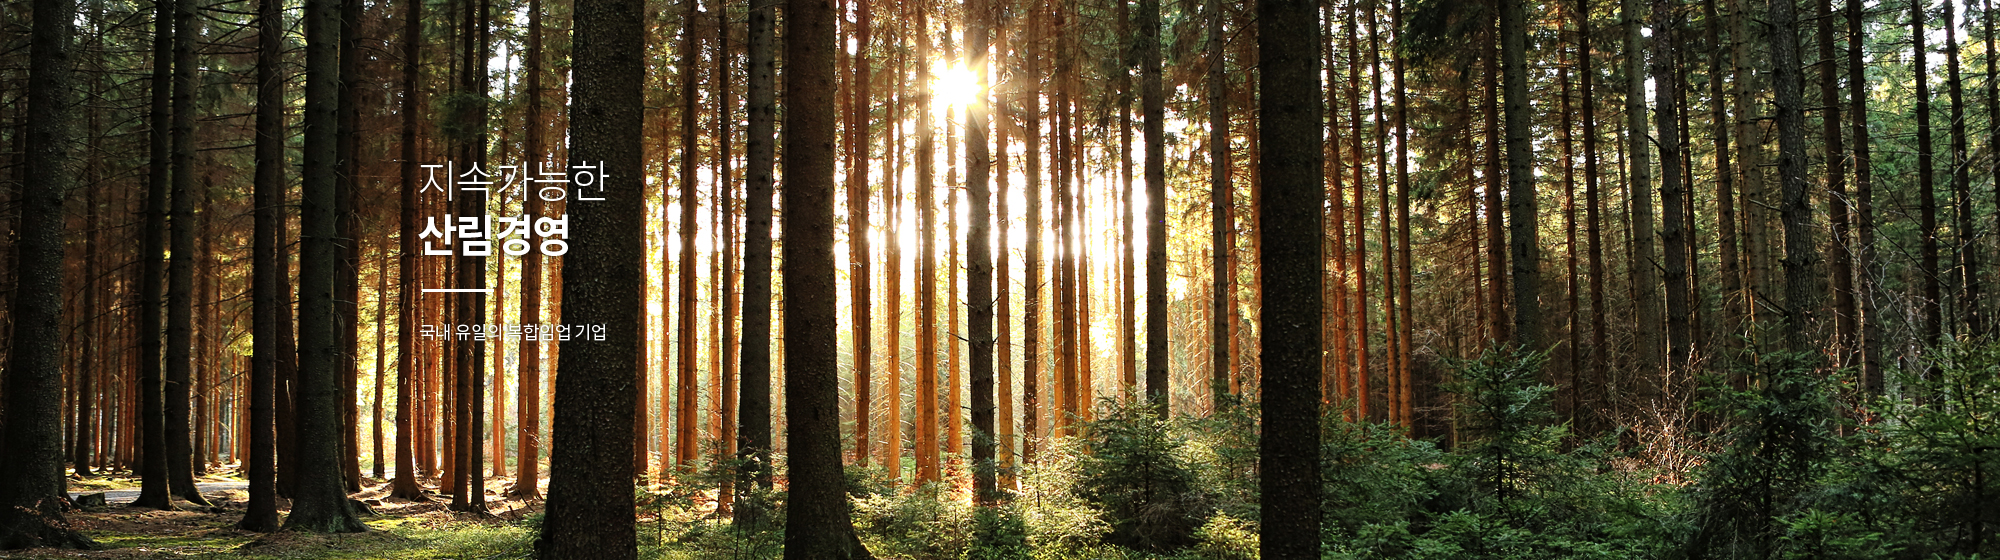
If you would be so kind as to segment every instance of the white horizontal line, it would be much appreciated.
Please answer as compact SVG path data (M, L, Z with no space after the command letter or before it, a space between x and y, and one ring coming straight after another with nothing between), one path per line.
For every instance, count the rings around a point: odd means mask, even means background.
M478 289L455 289L441 288L437 289L427 288L421 290L425 293L492 293L492 288Z

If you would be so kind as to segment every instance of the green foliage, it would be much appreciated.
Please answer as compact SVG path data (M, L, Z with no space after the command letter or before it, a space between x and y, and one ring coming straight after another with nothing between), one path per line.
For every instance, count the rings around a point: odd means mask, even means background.
M968 497L952 492L943 484L929 483L906 495L894 492L877 493L855 500L855 521L858 532L872 537L868 543L871 552L883 557L922 560L954 559L970 548L974 538L974 509Z
M1878 557L1920 558L1947 555L2000 556L2000 435L2000 343L1946 345L1922 362L1920 370L1903 372L1895 377L1904 395L1878 397L1872 405L1880 420L1860 427L1847 443L1854 456L1827 478L1824 488L1814 494L1815 517L1789 520L1793 540L1857 557L1874 550L1898 550ZM1843 520L1847 523L1819 522L1826 518Z
M1197 486L1196 474L1189 461L1179 453L1188 441L1165 420L1158 418L1153 407L1135 399L1120 401L1106 398L1098 407L1097 420L1087 424L1091 450L1082 462L1081 496L1102 511L1112 530L1107 539L1111 544L1151 551L1173 551L1195 544L1195 531L1202 526L1212 508L1210 500Z
M1782 550L1783 518L1805 511L1803 500L1823 473L1833 452L1834 402L1828 376L1813 367L1815 356L1790 353L1771 353L1756 362L1750 374L1755 386L1752 390L1722 393L1717 404L1728 412L1734 427L1724 435L1726 449L1710 458L1694 491L1693 534L1685 552L1691 557L1768 558Z

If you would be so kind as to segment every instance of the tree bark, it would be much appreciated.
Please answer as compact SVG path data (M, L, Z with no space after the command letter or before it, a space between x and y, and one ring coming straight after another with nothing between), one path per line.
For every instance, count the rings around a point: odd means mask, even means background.
M423 4L422 0L405 0L401 75L403 87L400 173L402 188L399 204L400 219L398 279L398 324L396 436L396 471L389 490L392 497L415 501L430 501L417 482L416 438L425 430L418 430L419 417L428 407L414 407L412 402L425 394L416 386L421 380L416 371L420 357L415 341L421 310L416 288L420 281L416 189L406 188L418 179L417 114L420 103L419 90ZM531 34L539 38L539 26L531 21ZM531 17L539 18L539 11L531 7ZM274 39L278 29L270 29ZM275 4L275 0L266 0L262 3Z
M174 11L173 71L172 87L170 185L169 245L173 258L168 265L166 353L166 377L164 387L166 452L169 486L172 494L197 505L209 505L193 484L190 424L191 389L195 342L193 334L193 261L199 258L194 245L195 232L194 199L199 196L194 191L194 98L196 58L193 47L194 37L201 32L195 22L195 7L191 1L176 1Z
M1541 285L1538 204L1534 174L1533 131L1530 121L1526 61L1526 23L1522 0L1502 0L1501 23L1508 162L1509 227L1514 309L1514 342L1518 347L1540 350L1542 336L1540 294Z
M1677 376L1687 375L1693 342L1690 334L1693 297L1690 293L1688 258L1688 225L1691 219L1687 212L1688 188L1684 185L1679 98L1681 77L1674 63L1677 48L1678 6L1677 0L1654 0L1651 73L1656 88L1655 117L1659 130L1657 139L1660 152L1662 217L1659 237L1663 245L1663 260L1659 268L1666 288L1666 377L1663 381L1670 386Z
M138 338L139 356L138 372L139 400L137 427L140 431L139 464L140 494L133 502L134 506L173 510L166 426L165 397L161 367L162 309L162 282L165 265L165 241L171 177L171 104L175 0L156 0L155 31L149 121L150 158L140 248L143 265L135 306L140 314Z
M1144 115L1143 138L1145 149L1144 175L1147 185L1148 213L1147 219L1146 382L1147 397L1152 402L1158 415L1163 418L1167 416L1169 396L1166 271L1166 202L1164 134L1164 100L1161 63L1161 18L1159 0L1139 0L1139 22L1138 39L1142 53L1142 110ZM1288 7L1302 12L1311 4Z
M1259 140L1264 150L1259 164L1267 198L1259 207L1265 254L1258 259L1267 287L1262 322L1266 334L1261 353L1263 377L1260 499L1262 510L1292 512L1266 518L1259 553L1268 558L1305 558L1320 553L1320 481L1318 446L1295 444L1319 440L1320 350L1320 250L1323 228L1320 202L1324 196L1318 54L1295 46L1320 44L1317 3L1309 0L1260 0L1257 6L1260 53L1258 118L1262 123Z
M598 165L598 193L580 186L572 192L606 199L602 201L578 201L569 207L572 236L562 266L562 324L605 324L604 340L575 337L560 343L554 395L553 427L550 468L551 479L544 528L535 546L539 557L552 560L629 560L637 557L633 512L632 424L642 327L638 315L643 289L641 147L643 59L643 21L630 15L641 12L641 0L576 0L574 12L573 74L569 160L572 182L578 178L577 165Z
M297 482L285 528L318 532L355 532L366 530L350 509L343 482L340 458L340 362L342 350L334 300L336 256L334 186L336 160L337 52L340 0L308 0L303 13L306 45L306 74L301 213L301 256L299 278L299 356L297 416Z
M1814 276L1818 258L1818 252L1810 234L1813 223L1810 201L1806 191L1806 148L1804 136L1804 116L1796 8L1792 1L1771 2L1770 9L1774 96L1780 143L1778 165L1783 199L1781 209L1786 239L1786 255L1783 264L1786 278L1785 325L1789 346L1794 352L1808 353L1814 350L1814 338L1808 335L1812 317L1816 311L1818 290Z
M746 166L746 231L744 255L743 330L739 408L738 485L743 488L733 509L735 523L745 527L763 521L750 485L768 490L772 485L771 469L770 382L771 360L771 220L774 179L775 72L774 34L776 4L752 2L748 17L748 60ZM643 71L635 61L627 71L636 75ZM624 0L622 4L636 4L640 0ZM614 11L602 14L614 18Z
M967 184L970 213L966 240L970 349L969 377L973 435L972 454L976 503L992 506L999 498L995 460L994 346L993 267L992 246L989 242L991 228L990 157L987 102L988 10L985 0L967 0L966 5L967 19L965 43L969 69L975 74L977 98L967 106Z
M1234 253L1234 199L1229 170L1229 120L1224 78L1222 10L1220 0L1207 0L1206 5L1208 24L1206 41L1208 125L1209 181L1211 205L1212 289L1211 353L1212 357L1210 388L1212 408L1219 411L1228 404L1230 397L1229 379L1235 365L1232 361L1229 316L1234 304L1233 260L1229 257Z
M786 6L784 98L787 104L782 139L787 151L782 167L787 187L783 190L785 326L787 355L785 388L790 489L783 554L789 560L871 558L856 536L851 522L840 455L835 283L833 249L835 16L830 0L788 0Z
M280 78L282 23L280 0L262 0L258 3L257 106L253 197L252 298L252 333L253 349L249 387L249 425L237 436L249 438L249 452L244 465L248 475L249 497L246 514L238 526L248 531L269 532L280 528L276 504L277 482L276 390L278 382L280 313L285 313L284 290L280 282L282 223L285 154L284 80ZM405 220L413 220L414 210L405 206ZM399 466L399 478L408 476L408 470ZM405 244L414 243L415 236L405 235ZM414 197L412 190L404 189L406 200Z
M1935 198L1933 148L1930 113L1930 92L1926 67L1928 53L1923 36L1927 28L1927 0L1912 0L1910 6L1913 60L1911 64L1916 91L1915 108L1917 147L1919 218L1919 265L1921 341L1929 346L1942 343L1942 296L1939 260L1937 211Z
M12 331L8 345L5 400L9 419L0 438L10 457L0 467L0 539L0 550L40 547L89 548L95 544L68 525L63 514L70 506L63 471L61 412L62 388L64 201L76 182L70 164L69 122L75 100L72 76L75 63L72 37L77 3L60 0L35 0L31 30L26 108L24 168L19 199L21 216L13 245L17 277L9 315Z
M1641 30L1644 15L1637 0L1623 0L1621 11L1625 26L1626 78L1625 103L1627 122L1628 177L1627 194L1631 215L1632 252L1636 253L1630 264L1634 295L1634 313L1637 347L1634 353L1638 386L1632 388L1648 403L1657 401L1663 389L1661 319L1654 237L1651 159L1647 144L1649 134L1646 122L1644 48Z

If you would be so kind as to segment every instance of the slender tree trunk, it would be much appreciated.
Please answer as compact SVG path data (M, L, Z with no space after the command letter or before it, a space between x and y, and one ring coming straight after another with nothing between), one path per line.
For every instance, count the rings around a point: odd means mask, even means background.
M161 369L162 291L165 263L165 240L171 176L171 103L175 1L156 0L155 31L149 121L150 159L140 248L143 265L137 299L133 304L140 314L138 339L139 355L138 379L139 397L140 465L141 493L133 502L134 506L168 510L175 509L169 488L170 472L167 440L164 386Z
M970 214L966 241L970 346L971 360L969 375L974 436L972 448L975 501L985 505L994 504L999 498L995 459L994 384L994 356L993 257L990 243L990 150L988 142L987 73L989 10L984 0L969 0L966 5L967 17L965 44L969 67L977 80L975 91L978 97L967 106L967 159Z
M1043 372L1041 337L1042 300L1041 237L1042 233L1041 104L1040 40L1044 35L1040 10L1031 6L1028 11L1029 29L1024 65L1026 69L1025 114L1028 126L1022 135L1026 143L1026 163L1027 245L1024 259L1025 277L1023 375L1023 445L1024 461L1029 464L1036 464L1036 447L1042 433L1040 382Z
M428 407L414 407L411 401L422 398L421 376L416 373L420 359L415 341L421 307L417 296L420 277L417 219L418 201L414 189L402 188L399 204L400 222L398 276L398 324L396 436L396 471L390 487L390 496L413 501L429 501L417 481L416 439L429 431L419 429L419 416L427 412ZM402 185L416 184L418 171L417 114L421 102L419 90L423 7L422 0L405 0L401 74L403 95L400 111L402 115L400 176ZM539 37L539 22L531 22L530 27L534 37ZM531 17L539 18L539 11L531 7ZM529 200L540 200L538 194Z
M1503 70L1506 94L1506 125L1507 129L1510 250L1513 263L1514 341L1520 347L1540 350L1542 343L1540 292L1541 286L1538 204L1534 172L1535 155L1532 150L1533 127L1530 122L1526 60L1526 22L1522 0L1502 0L1501 21Z
M1166 272L1166 206L1164 134L1164 100L1161 63L1161 18L1158 0L1139 0L1139 22L1138 39L1141 51L1143 131L1145 150L1144 172L1147 185L1146 199L1157 202L1148 205L1146 311L1147 315L1146 386L1148 400L1152 400L1158 416L1167 417L1169 395ZM1301 10L1310 3L1290 7Z
M378 263L375 328L376 332L375 348L376 356L373 374L375 384L372 423L372 448L373 478L380 480L387 479L387 469L384 443L383 414L384 391L386 387L384 360L386 341L385 319L389 312L388 286L389 264L386 254ZM384 239L383 245L385 249L389 246Z
M1486 272L1489 278L1487 301L1489 307L1490 335L1493 342L1506 342L1512 340L1505 296L1507 289L1506 256L1508 251L1502 225L1504 221L1501 194L1506 187L1503 181L1502 160L1503 124L1499 99L1502 79L1500 40L1496 40L1494 22L1480 22L1484 32L1483 79L1485 139L1483 207L1486 236ZM1489 8L1501 11L1500 0L1486 0Z
M679 303L676 357L674 455L676 468L689 469L698 454L696 409L698 405L697 352L698 345L697 318L697 293L698 266L694 251L698 226L696 214L699 197L696 170L699 163L696 147L698 126L696 117L698 89L697 63L702 49L697 33L697 2L686 2L682 24L683 41L679 56L683 65L681 70L680 179L681 192L678 199L680 248L677 272Z
M1913 61L1911 65L1916 89L1915 109L1917 126L1917 148L1919 216L1919 264L1921 339L1925 344L1936 345L1942 343L1942 295L1939 263L1937 211L1935 198L1933 148L1930 113L1930 92L1926 67L1928 54L1923 35L1927 31L1928 0L1912 0L1910 5Z
M509 495L531 500L540 498L539 483L540 427L542 346L540 339L532 343L524 341L518 351L517 479ZM525 77L524 156L538 174L549 160L544 153L543 78L542 60L543 54L541 0L530 0L527 44L524 56ZM538 249L526 253L522 258L520 324L539 325L542 321L542 252ZM540 192L524 194L524 213L537 219L544 213L545 202Z
M1786 277L1785 326L1789 347L1795 352L1805 353L1814 350L1808 330L1817 307L1817 288L1814 276L1818 258L1817 250L1810 233L1813 224L1810 201L1806 191L1806 148L1804 136L1805 125L1796 10L1794 2L1772 2L1769 13L1772 25L1772 57L1777 123L1780 144L1778 164L1783 200L1781 209L1786 239L1786 255L1783 263Z
M746 166L746 233L744 255L743 327L738 460L742 461L737 480L743 489L734 508L734 522L742 527L766 521L750 487L753 483L764 490L772 487L770 406L771 336L771 219L774 184L775 66L774 38L775 3L752 3L748 15L748 62ZM643 72L635 60L626 71L636 75ZM614 12L603 12L602 16L615 17ZM639 0L624 0L628 5Z
M940 481L938 429L937 340L936 284L937 280L935 188L934 183L934 135L931 108L929 62L920 59L916 66L918 117L916 159L916 203L920 218L919 230L921 238L918 259L918 347L914 357L918 360L915 400L914 452L918 483ZM930 53L931 45L927 8L919 6L917 15L918 53Z
M1662 216L1660 234L1664 255L1659 269L1666 286L1667 359L1665 384L1671 386L1677 376L1687 375L1693 342L1690 334L1693 297L1690 293L1688 262L1687 200L1688 190L1683 183L1680 108L1677 103L1681 77L1673 63L1677 48L1678 4L1677 0L1654 0L1651 73L1656 89L1656 119L1659 129L1657 140L1660 152ZM1645 278L1650 283L1651 268Z
M1263 510L1293 512L1265 519L1260 555L1272 558L1302 558L1317 555L1320 548L1320 487L1318 446L1295 444L1319 440L1319 341L1321 209L1323 182L1319 59L1310 49L1300 50L1295 46L1320 44L1316 3L1309 0L1260 0L1257 7L1261 101L1258 108L1263 155L1259 162L1268 198L1260 207L1259 224L1269 228L1258 263L1269 286L1264 314L1263 380L1260 501Z
M208 505L192 482L192 443L190 438L191 370L194 358L193 313L193 261L199 257L195 250L194 181L194 97L196 57L193 48L194 37L201 32L195 22L195 7L191 1L176 1L174 5L173 80L171 130L171 196L169 244L174 257L168 265L165 402L166 456L170 486L173 494L198 505Z
M1850 219L1850 205L1845 178L1847 160L1841 125L1841 106L1838 84L1839 68L1835 53L1832 0L1818 0L1817 8L1821 101L1823 108L1823 140L1826 144L1826 184L1829 219L1831 223L1832 245L1828 253L1832 283L1833 317L1835 324L1835 367L1849 367L1855 365L1859 354L1859 323L1861 319L1856 304ZM1865 142L1865 138L1857 137L1855 142Z
M1873 292L1873 279L1880 277L1876 262L1874 221L1872 203L1872 156L1868 139L1867 108L1868 87L1863 65L1864 13L1861 0L1848 0L1845 9L1848 28L1849 51L1848 72L1852 134L1855 138L1854 153L1857 242L1859 246L1857 265L1862 282L1857 289L1862 323L1860 344L1862 365L1860 384L1870 394L1880 394L1883 388L1883 377L1881 373L1881 354L1878 350L1881 322Z
M1213 258L1211 265L1213 280L1211 339L1212 366L1210 388L1213 410L1219 410L1228 405L1230 394L1229 380L1234 367L1229 350L1231 346L1229 316L1234 303L1233 261L1230 257L1234 251L1234 197L1229 175L1229 118L1224 79L1222 8L1219 0L1207 0L1206 7L1208 14L1207 47L1207 80L1209 175L1211 205Z
M1413 312L1414 303L1413 294L1409 185L1410 181L1408 160L1409 130L1409 107L1405 82L1405 66L1402 53L1399 49L1395 54L1393 71L1396 113L1396 125L1397 221L1399 225L1397 241L1399 277L1395 282L1403 305L1399 310L1399 362L1396 369L1401 379L1400 414L1406 428L1414 428L1415 414L1412 370L1414 329ZM1396 30L1396 40L1401 41L1403 29L1402 0L1392 0L1392 28Z
M1627 121L1628 178L1627 193L1631 215L1632 250L1637 254L1630 264L1635 297L1634 307L1637 341L1635 356L1637 390L1646 403L1656 402L1664 387L1662 373L1662 351L1666 350L1660 336L1661 318L1656 267L1653 215L1651 158L1647 148L1649 134L1646 121L1645 96L1644 46L1641 31L1644 15L1637 0L1623 0L1621 15L1625 20L1626 84L1625 104Z
M991 432L996 436L997 453L995 465L1000 477L996 487L1010 489L1014 488L1015 409L1013 389L1014 369L1012 364L1013 342L1011 324L1011 245L1009 233L1012 223L1009 207L1008 126L1012 123L1010 95L1015 92L1010 84L997 94L989 90L985 97L997 107L998 119L993 125L995 166L993 176L998 188L993 198L997 208L994 225L997 232L995 263L997 351L996 363L997 375L996 385L997 424ZM1001 10L989 3L984 15L995 28L994 61L989 67L1002 69L982 72L982 76L1008 76L1006 54L1011 44L1007 35L1007 21L1000 17ZM1126 389L1133 386L1131 326L1131 300L1129 288L1124 301L1125 326ZM1129 154L1127 152L1125 176L1128 196L1130 184ZM1125 285L1131 286L1131 262L1127 259ZM1124 248L1130 255L1131 243L1129 235ZM1129 126L1122 133L1129 145ZM1126 230L1130 231L1128 200ZM1118 11L1122 14L1124 2L1119 2Z
M359 317L359 237L356 225L357 139L358 133L357 91L361 80L358 70L361 1L341 2L339 17L339 41L337 47L337 87L334 208L336 237L335 302L340 340L340 461L345 489L349 492L360 492L358 387Z
M1965 108L1960 68L1959 45L1956 34L1957 22L1953 5L1946 3L1948 77L1952 106L1951 163L1957 222L1955 227L1959 236L1957 247L1960 289L1958 305L1961 316L1969 334L1976 339L1984 334L1984 322L1980 307L1981 293L1979 269L1979 255L1981 251L1977 241L1970 177L1970 161L1965 121Z
M855 54L851 56L852 72L850 94L853 98L848 131L848 151L849 163L846 188L851 301L853 306L853 345L855 421L855 462L865 466L869 460L873 405L871 392L873 363L872 334L873 320L870 291L872 254L869 242L869 165L873 157L870 131L872 99L868 93L872 60L866 55L871 37L871 8L869 0L860 0L857 13Z
M738 337L735 322L741 313L736 291L740 271L737 267L737 238L735 178L731 169L733 153L731 139L735 105L729 89L733 80L730 64L736 54L731 47L728 8L724 0L717 0L716 6L718 110L715 133L719 144L717 161L719 169L715 195L721 241L721 264L718 268L720 308L718 342L718 389L713 397L716 401L716 437L720 448L714 459L718 463L733 460L737 452L736 427ZM731 515L735 491L734 479L723 477L717 499L718 515Z
M254 214L251 281L253 350L249 386L249 424L237 434L250 440L245 467L250 495L245 516L238 526L248 531L267 532L280 528L276 504L276 391L278 380L280 314L284 312L284 290L280 282L282 223L281 203L284 198L284 80L280 78L282 14L279 0L261 0L258 5L257 99L254 183L252 202ZM405 220L413 219L413 210L405 206ZM404 189L406 201L415 198L411 190ZM404 235L405 244L414 243L414 236ZM399 479L409 473L399 465Z

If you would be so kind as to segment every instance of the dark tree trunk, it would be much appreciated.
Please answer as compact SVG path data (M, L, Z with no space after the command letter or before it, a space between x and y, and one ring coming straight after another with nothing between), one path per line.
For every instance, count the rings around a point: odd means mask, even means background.
M173 49L174 69L172 82L171 153L170 250L174 257L168 265L166 352L166 381L164 385L168 477L171 493L198 505L209 505L194 485L192 474L192 443L190 438L191 374L194 359L193 314L193 261L199 258L194 245L195 232L194 199L201 195L194 192L194 125L195 67L194 38L201 32L195 21L195 5L190 1L175 1Z
M642 12L641 0L576 0L573 18L574 53L569 170L593 161L598 166L600 191L572 190L604 201L577 201L569 207L573 233L562 267L562 323L607 325L604 341L575 338L561 343L555 382L549 496L545 525L536 546L539 557L552 560L629 560L637 557L633 515L632 428L642 327L638 321L644 286L641 137L644 66L637 54L643 47L644 21L631 15Z
M418 248L418 202L415 189L402 188L399 202L400 249L398 269L399 302L397 370L396 440L396 468L390 491L390 496L415 501L430 501L417 482L416 437L425 431L418 428L420 408L414 408L411 401L420 398L419 377L415 372L420 358L415 340L420 319ZM416 184L418 167L417 122L421 94L419 90L423 0L405 0L401 74L403 94L401 107L400 174L402 186ZM538 23L530 23L532 37L540 37ZM531 7L531 18L539 18L539 11ZM531 195L529 201L539 200L539 196Z
M1682 78L1674 64L1678 42L1678 0L1653 0L1653 39L1651 76L1657 89L1655 118L1659 128L1657 139L1660 152L1661 205L1663 211L1660 229L1660 239L1664 247L1660 269L1666 288L1666 383L1671 384L1677 376L1687 375L1693 342L1690 334L1693 297L1690 293L1688 257L1690 216L1687 211L1688 187L1684 184L1679 99Z
M975 91L979 97L967 106L966 144L967 189L970 212L966 239L970 357L969 377L973 436L972 453L975 499L980 504L991 505L999 499L995 466L994 413L994 352L993 261L991 236L990 149L987 138L988 128L987 59L989 40L986 0L968 0L966 4L967 22L964 40L969 67L975 74L978 84Z
M1981 289L1979 274L1979 257L1982 250L1977 241L1970 177L1970 163L1965 120L1965 108L1962 82L1960 76L1960 51L1956 34L1957 22L1953 5L1946 3L1948 76L1952 110L1951 150L1952 158L1954 203L1956 210L1958 241L1957 245L1959 290L1958 307L1968 332L1975 339L1981 338L1984 332L1983 318L1980 307Z
M1815 350L1808 329L1817 306L1817 288L1814 275L1819 256L1810 234L1813 223L1810 202L1806 189L1806 148L1804 136L1804 116L1796 8L1792 1L1770 2L1772 62L1775 93L1776 117L1780 143L1778 165L1783 200L1781 207L1786 253L1783 265L1786 278L1785 329L1789 347L1795 352L1806 353Z
M337 259L334 206L336 164L337 48L341 0L308 0L303 13L306 47L306 74L301 213L301 257L299 279L299 356L297 416L297 480L286 528L318 532L357 532L365 529L348 505L340 462L341 426L340 367L342 350L334 299Z
M1826 189L1832 240L1829 257L1833 319L1835 323L1834 367L1849 367L1856 364L1860 348L1859 316L1854 280L1850 206L1845 177L1848 160L1841 127L1841 104L1838 85L1839 69L1835 53L1833 0L1817 0L1817 8L1820 79L1824 130L1822 134L1828 156L1826 163ZM1854 142L1866 142L1865 138L1857 137Z
M1167 416L1169 396L1166 269L1166 203L1148 204L1146 313L1146 395L1162 418ZM1165 173L1164 130L1164 96L1162 82L1161 37L1161 14L1158 0L1139 0L1139 27L1137 39L1141 50L1142 82L1143 139L1145 147L1144 173L1147 184L1147 199L1154 201L1167 201ZM1311 3L1288 7L1305 12Z
M868 237L870 189L869 167L872 157L871 111L872 101L869 91L871 59L867 54L871 33L869 0L860 0L857 13L855 53L852 58L851 96L852 111L849 121L847 155L849 164L846 187L848 206L848 234L852 314L855 421L855 442L854 457L857 464L868 465L871 449L873 401L871 393L873 361L872 334L873 322L870 284L872 280L871 261L872 255Z
M8 346L5 399L7 416L0 447L9 457L0 466L0 550L40 547L89 548L95 544L70 527L63 516L70 506L63 474L62 421L63 262L65 233L64 201L76 183L70 170L69 129L74 101L72 71L75 64L72 37L77 3L63 0L36 0L33 5L26 107L24 170L19 198L20 224L14 240L16 282L8 315L12 328Z
M834 14L830 0L788 0L786 6L784 98L787 106L782 141L787 148L782 170L787 182L783 192L785 325L787 358L785 389L790 490L783 553L788 560L870 558L856 537L851 522L840 453L835 278L833 260L833 182L835 126Z
M362 3L358 1L342 2L340 17L340 39L338 47L338 85L336 117L335 202L336 261L335 278L335 301L340 341L341 454L340 462L347 492L360 492L358 387L359 327L359 241L355 198L356 194L358 117L356 99L360 79L358 68L359 21Z
M1500 15L1508 158L1509 233L1514 311L1514 342L1518 347L1541 350L1541 306L1539 298L1541 286L1538 203L1534 173L1535 156L1532 149L1533 134L1527 89L1526 44L1527 33L1523 0L1502 0Z
M745 240L744 256L743 329L739 402L739 437L738 457L742 465L737 482L743 489L734 508L734 522L744 527L763 522L763 510L755 503L751 483L764 490L772 487L771 459L770 354L771 331L772 203L774 184L775 67L774 38L775 3L753 3L748 15L747 106Z
M1928 54L1923 36L1927 28L1927 0L1912 0L1910 6L1913 60L1911 67L1914 74L1918 177L1919 221L1919 265L1921 340L1924 344L1935 345L1942 343L1942 294L1939 262L1937 211L1935 198L1933 148L1930 113L1930 92L1926 67Z
M1634 353L1638 386L1632 388L1649 403L1657 399L1663 390L1661 320L1653 219L1651 159L1648 150L1648 128L1646 123L1644 49L1641 28L1644 15L1637 0L1624 0L1621 11L1625 24L1626 79L1625 102L1627 122L1628 178L1627 193L1631 215L1631 237L1635 256L1630 263L1634 288L1634 313L1637 347Z
M252 332L253 348L249 387L248 457L244 464L249 484L249 506L239 526L248 531L269 532L281 528L277 510L276 401L278 378L280 313L285 313L280 254L285 157L284 80L280 79L283 26L281 0L261 0L258 5L257 104L253 200L252 295ZM414 236L406 236L405 244L413 242ZM399 470L399 476L407 476L407 471Z
M1220 0L1209 0L1206 4L1208 22L1206 49L1208 69L1206 73L1209 128L1207 134L1211 207L1212 281L1211 354L1212 358L1210 388L1213 407L1218 410L1227 405L1230 393L1229 380L1233 367L1229 323L1230 311L1233 306L1234 274L1232 255L1235 249L1233 214L1235 204L1229 174L1229 119L1224 80L1222 10Z
M140 465L141 493L133 502L134 506L174 510L169 485L170 473L165 424L165 398L161 368L162 302L162 282L165 265L164 247L171 175L171 103L174 0L156 0L155 30L149 122L150 161L140 250L143 263L137 301L133 304L140 314L138 339L139 361L138 373L139 395Z
M680 76L680 149L680 194L678 198L680 251L676 273L678 301L674 406L674 465L680 469L690 468L697 451L696 410L697 370L696 366L697 332L696 308L698 271L694 248L697 228L696 208L699 199L695 168L699 163L696 150L698 77L697 67L701 46L696 34L696 1L687 1L683 18L683 41L679 54L682 64Z
M1321 271L1319 267L1323 228L1321 208L1324 186L1320 61L1315 51L1295 46L1320 44L1317 3L1309 0L1261 0L1258 4L1259 84L1262 95L1258 107L1262 156L1258 164L1266 198L1259 207L1264 252L1257 261L1266 285L1262 322L1265 332L1261 354L1263 378L1260 499L1263 511L1290 513L1265 518L1260 554L1269 558L1308 558L1320 554L1320 481L1318 447L1296 443L1319 441Z
M453 485L455 496L450 508L457 511L485 511L484 424L485 419L484 382L485 345L483 341L453 340L451 347L454 354L453 369L456 385L454 397L459 415L455 427ZM488 33L488 4L486 0L463 0L463 28L460 35L464 69L460 92L473 98L458 118L470 133L463 147L459 160L471 167L485 168L487 151ZM455 259L454 284L458 289L481 290L487 288L483 253L475 255L466 242L460 241ZM486 323L485 292L454 293L455 319L447 324L463 325L482 325ZM487 193L461 188L457 195L457 216L478 216L486 214Z
M1860 384L1869 394L1880 394L1883 388L1879 345L1881 324L1874 297L1872 279L1881 277L1877 274L1874 241L1875 234L1872 201L1872 157L1867 132L1867 97L1869 91L1864 71L1863 30L1864 11L1861 0L1848 0L1845 9L1849 35L1849 59L1848 72L1852 134L1854 138L1854 156L1857 241L1859 245L1858 267L1862 281L1858 288L1862 323L1860 347L1862 364Z
M517 478L509 496L531 500L540 498L539 477L542 344L524 342L519 349L518 363ZM525 59L525 132L524 157L538 174L550 162L544 153L543 78L542 0L530 0ZM542 253L538 248L524 255L521 274L522 297L520 313L520 325L537 325L542 323ZM524 214L537 218L544 213L545 202L539 192L523 194Z

